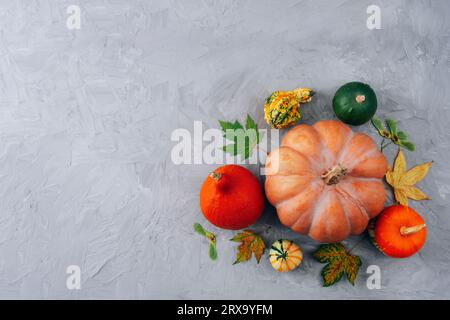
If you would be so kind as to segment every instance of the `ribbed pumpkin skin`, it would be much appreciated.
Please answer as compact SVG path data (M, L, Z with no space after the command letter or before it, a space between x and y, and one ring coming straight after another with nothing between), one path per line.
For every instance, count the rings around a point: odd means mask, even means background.
M270 203L275 206L281 222L296 232L307 235L320 242L339 242L351 235L361 234L366 228L369 220L379 214L384 206L386 195L382 180L387 169L386 159L369 136L354 132L342 122L333 120L322 120L311 126L299 125L289 131L283 139L280 148L272 151L266 161L266 173L265 192ZM347 173L339 179L337 184L327 185L321 175L336 164L340 164L347 169Z
M273 268L280 272L288 272L298 267L301 263L303 259L303 254L299 246L289 240L280 239L274 242L270 248L269 257L270 262Z

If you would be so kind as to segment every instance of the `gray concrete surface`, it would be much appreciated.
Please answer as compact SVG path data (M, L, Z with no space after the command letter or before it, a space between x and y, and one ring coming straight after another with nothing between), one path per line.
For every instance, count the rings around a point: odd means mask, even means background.
M170 298L193 299L245 298L284 299L370 298L383 299L450 298L450 214L449 210L450 154L450 2L445 0L427 1L262 1L196 1L146 1L116 0L68 1L21 1L1 0L0 12L0 298ZM355 287L343 281L330 288L322 288L319 275L322 265L312 260L311 255L317 244L282 227L269 206L254 229L263 233L267 243L282 236L296 241L305 250L305 260L300 269L288 274L277 274L265 260L258 265L254 261L232 266L236 246L228 241L233 233L216 229L203 220L198 205L199 187L212 165L174 165L169 154L174 146L169 136L178 127L192 131L194 120L202 121L205 128L216 128L218 119L243 119L249 112L264 129L262 101L273 90L309 86L319 91L315 101L304 109L304 123L333 117L330 103L335 90L344 83L353 80L368 82L380 98L378 116L398 119L417 146L417 152L406 154L409 165L435 160L431 173L419 186L434 199L411 205L424 216L428 226L428 240L421 253L407 260L393 260L379 254L366 239L354 251L363 259L363 265ZM212 263L207 256L207 244L191 230L195 220L218 234L219 261ZM79 264L81 271L81 290L67 290L66 267ZM68 30L66 7L73 4L81 6L81 30ZM372 4L380 5L382 29L368 30L366 7ZM368 290L366 268L372 264L380 265L382 289ZM371 127L363 126L358 129L377 137ZM344 242L349 246L357 242L359 237ZM395 148L386 151L392 161ZM249 166L255 173L258 166Z

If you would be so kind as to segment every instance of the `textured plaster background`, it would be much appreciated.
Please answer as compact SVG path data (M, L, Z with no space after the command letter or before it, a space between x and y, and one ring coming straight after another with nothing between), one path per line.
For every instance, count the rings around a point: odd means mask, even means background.
M399 298L449 298L450 228L450 171L449 167L450 147L450 2L445 0L427 1L302 1L230 0L172 1L93 0L89 1L0 0L0 298L307 298ZM351 80L366 81L376 90L379 101L378 116L398 119L417 146L417 152L406 154L409 165L435 160L431 173L420 185L434 200L412 204L424 217L428 225L428 240L421 253L407 260L395 260L384 257L366 239L355 250L364 262L355 288L343 281L331 288L321 288L319 275L322 265L313 261L311 255L317 244L280 226L272 208L268 207L254 230L263 231L272 226L264 235L268 243L280 237L292 238L304 248L305 260L300 269L288 274L277 274L265 260L256 266L255 261L233 266L235 245L229 242L232 232L218 230L205 222L199 211L198 196L200 185L213 165L174 165L170 159L172 131L178 127L193 131L193 120L203 121L205 129L217 127L217 119L243 120L248 111L264 129L262 101L273 90L309 86L320 92L314 102L304 108L304 122L311 123L321 118L332 118L331 99L337 87ZM208 259L206 242L191 231L194 220L218 234L219 261L213 263ZM66 287L66 266L78 264L82 272L82 289L70 291ZM382 289L369 291L366 286L366 267L371 264L380 265ZM372 3L381 7L382 30L366 29L367 8ZM81 30L68 30L66 8L72 4L81 5ZM368 124L359 128L377 138ZM386 151L391 161L396 149ZM345 242L349 246L357 242L357 237Z

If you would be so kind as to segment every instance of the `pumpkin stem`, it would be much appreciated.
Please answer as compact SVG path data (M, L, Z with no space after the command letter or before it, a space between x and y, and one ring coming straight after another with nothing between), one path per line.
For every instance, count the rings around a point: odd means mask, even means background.
M365 101L365 95L357 95L355 99L357 103L361 103Z
M229 179L224 178L223 174L219 172L213 172L209 174L209 177L213 179L216 187L220 192L227 192L227 191L229 188L229 183L227 180Z
M409 227L402 226L400 229L400 234L404 236L416 233L420 231L427 226L425 225L427 224L422 224L418 225Z
M348 170L341 165L342 164L338 164L330 168L324 173L321 176L327 185L331 185L336 184L339 182L340 178L346 175L347 171Z
M222 178L222 174L221 173L213 172L212 171L209 176L216 181L218 181Z

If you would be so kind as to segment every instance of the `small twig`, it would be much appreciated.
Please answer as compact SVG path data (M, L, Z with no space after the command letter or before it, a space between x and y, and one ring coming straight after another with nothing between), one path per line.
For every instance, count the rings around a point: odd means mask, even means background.
M385 148L389 145L393 143L391 140L390 142L389 142L385 144L384 145L382 141L381 149L381 152L383 152L384 148Z

